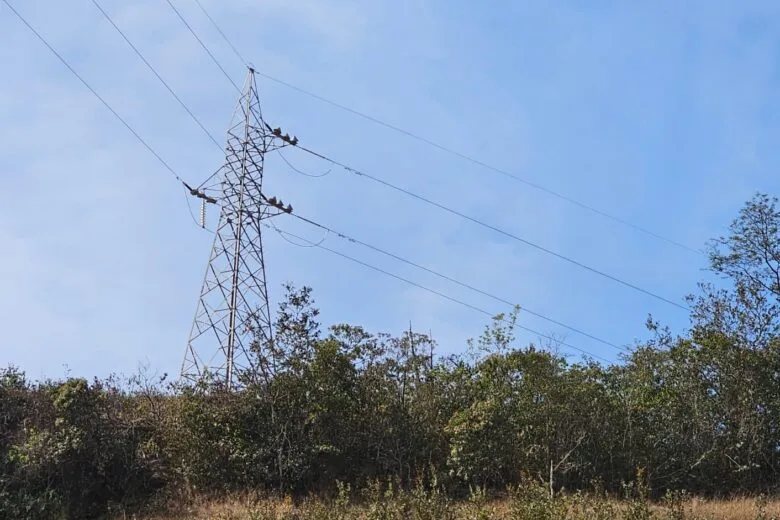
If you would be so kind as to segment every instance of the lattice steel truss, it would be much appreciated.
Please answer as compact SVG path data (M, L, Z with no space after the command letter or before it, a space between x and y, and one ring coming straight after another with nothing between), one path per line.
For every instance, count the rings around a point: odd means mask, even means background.
M264 160L266 154L289 143L289 137L281 137L279 130L272 130L263 119L256 87L254 72L251 68L228 132L225 163L211 178L222 179L210 188L218 190L211 195L206 187L198 196L220 206L220 216L182 366L181 378L196 383L206 378L214 382L222 382L227 388L235 388L258 376L263 367L257 366L259 350L272 343L272 326L262 242L262 220L291 211L274 198L267 199L262 191Z

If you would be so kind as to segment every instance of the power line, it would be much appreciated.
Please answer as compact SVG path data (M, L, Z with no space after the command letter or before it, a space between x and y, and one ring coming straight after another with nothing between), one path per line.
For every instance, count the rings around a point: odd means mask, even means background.
M403 282L418 288L442 298L493 318L495 318L496 314L474 305L418 283L382 269L378 267L322 245L314 243L304 238L289 232L280 230L263 223L264 226L277 232L281 235L284 234L302 241L308 244L336 255L379 273ZM524 326L515 323L514 326L520 329L541 337L605 362L610 363L607 359L553 337ZM502 319L503 322L509 323L507 319Z
M280 229L271 223L261 222L263 226L278 233L283 240L297 247L318 248L363 266L367 268L406 283L440 297L496 319L496 314L474 305L390 272L325 246L323 244L331 232L341 238L364 246L452 282L512 306L512 303L469 285L381 249L343 234L333 229L306 218L294 214L292 215L302 221L326 231L326 235L316 243L301 236ZM520 307L520 310L541 318L604 344L625 352L631 352L628 348L622 347L540 314ZM608 359L527 327L515 323L514 326L521 329L605 362L610 363ZM301 241L306 244L299 244L287 239L285 235ZM505 319L501 319L502 322L511 323ZM206 230L213 234L212 230Z
M81 82L134 136L185 188L186 186L183 180L161 156L120 116L88 83L48 42L7 0L2 0L19 19ZM187 196L185 191L185 200L189 214L195 224L198 224L193 213Z
M297 219L327 232L317 243L300 236L281 230L271 223L262 222L262 225L278 233L283 240L298 247L319 248L327 251L389 276L410 284L451 301L455 302L493 317L490 312L427 287L351 257L322 245L331 233L343 239L360 245L385 255L446 280L510 306L515 307L514 303L426 267L395 254L345 234L308 218L295 214L290 214ZM577 333L618 350L628 352L629 349L603 339L529 309L520 306L520 310ZM561 342L565 346L608 362L605 358L596 356L589 352L569 344ZM558 341L553 338L542 334L529 328L517 325L521 329L534 333L551 340ZM284 236L286 235L305 242L305 244L297 244ZM257 216L254 212L248 212Z
M201 227L192 210L189 190L186 189L186 187L182 186L184 189L185 202L186 202L189 215L191 219L196 226Z
M201 122L190 109L148 61L140 51L117 25L110 16L96 0L91 1L101 13L139 57L150 70L165 87L169 92L179 103L195 122L216 146L222 151L223 147Z
M269 224L277 233L279 233L281 238L287 242L295 246L309 248L316 247L324 243L328 237L330 233L328 232L317 242L310 242L307 244L299 244L283 236L281 229L280 231L271 221Z
M415 133L329 99L280 79L254 69L255 74L266 79L344 111L401 134L466 161L514 180L532 188L541 191L603 217L690 252L698 254L704 254L698 250L686 245L599 209L505 170L489 164L472 156L468 155L419 135ZM247 62L199 0L195 0L201 10L243 64Z
M58 53L40 33L18 12L8 0L2 0L25 26L44 44L93 95L123 124L146 149L155 156L160 163L180 182L184 182L182 179L162 157L129 125L129 123L118 114L105 99L100 96L90 85L68 62L62 55Z
M307 240L308 245L297 244L281 235L282 231L272 224L268 224L286 241L300 247L319 247L331 233L340 238L357 244L434 275L438 277L488 297L513 308L516 304L510 301L429 268L388 251L343 233L306 217L294 213L290 215L303 222L318 228L326 232L325 236L316 243ZM521 306L521 311L527 313L601 343L621 351L627 351L628 349L611 342L559 321L525 307Z
M299 149L341 168L348 172L371 180L447 212L520 242L586 270L659 300L683 310L690 311L688 307L680 304L641 287L589 266L572 258L554 251L471 216L437 202L374 176L351 167L305 147L297 145Z
M434 275L438 277L485 296L511 307L517 305L510 301L473 286L424 266L388 251L347 235L315 221L293 213L291 216L299 220L350 242L355 243L379 253ZM593 335L574 327L558 321L521 305L521 311L522 311L569 330L616 349L621 350L626 350L626 348Z
M349 172L365 177L436 207L499 233L551 255L637 291L689 312L689 308L650 291L582 263L562 254L558 253L477 219L466 215L458 211L373 176L360 171L302 146L298 145L297 147L332 164L340 167ZM182 21L213 60L224 72L223 68L190 26L173 5L170 0L166 0L177 13ZM213 18L209 16L210 21L216 25ZM227 41L223 31L219 31ZM205 11L201 4L201 9Z
M483 295L509 306L514 307L515 303L463 282L383 249L343 233L306 217L293 213L292 217L326 232L325 236L319 241L315 243L309 241L309 245L296 244L283 236L281 231L272 224L268 224L286 241L300 247L316 247L322 244L331 233L345 240L362 246L407 264L465 288ZM549 317L525 307L520 306L522 311L579 334L618 350L626 351L626 348Z
M373 176L334 160L326 156L299 145L298 147L308 153L318 157L349 172L365 177L436 207L499 233L551 255L642 293L686 311L691 311L688 307L678 303L609 274L591 267L562 254L558 253L477 219L466 215L458 211ZM218 61L183 18L180 13L176 11L182 21L188 28L217 65L224 71ZM214 25L218 27L210 15L208 17ZM229 43L229 40L220 29L219 31ZM201 8L208 16L208 13L201 4ZM175 10L170 0L166 0L169 4ZM241 55L236 51L237 56L241 59ZM397 130L404 132L403 130L393 127ZM413 133L408 135L416 137Z
M8 0L2 0L28 29L69 69L96 98L135 136L138 141L164 165L179 182L183 183L182 179L168 164L91 86L83 78L11 4ZM437 295L448 300L462 305L492 317L493 314L485 310L414 282L348 256L319 244L313 243L302 237L276 229L281 234L286 234L349 260ZM605 358L595 355L564 342L559 342L560 344L609 363ZM520 325L515 325L519 328L553 341L557 341L556 339ZM125 39L163 83L168 86L126 37ZM98 7L120 33L124 37L123 33L110 19L103 9L93 0L94 4ZM186 25L186 22L175 7L167 0L169 4L180 17ZM343 165L330 161L343 168L348 168ZM172 94L181 101L169 87ZM193 35L197 38L196 34L191 29ZM194 221L194 215L190 214Z
M226 42L229 45L233 52L243 64L248 65L248 63L243 57L237 49L232 43L209 13L202 4L200 0L194 0L200 9L209 20L211 23Z
M291 163L287 159L281 151L282 150L277 150L277 153L287 165L290 169L299 174L303 176L315 178L320 178L328 175L332 171L329 169L325 172L321 174L313 174L307 173L296 167Z
M439 150L514 180L532 188L543 192L586 210L650 236L680 248L699 255L704 253L673 239L664 236L592 206L534 182L453 149L440 144L401 128L340 104L279 79L255 70L255 74L269 80L353 114L433 147Z
M229 75L216 58L179 11L170 0L165 0L171 8L204 50L210 57L212 61L216 64L223 74L239 93L241 93L241 89Z

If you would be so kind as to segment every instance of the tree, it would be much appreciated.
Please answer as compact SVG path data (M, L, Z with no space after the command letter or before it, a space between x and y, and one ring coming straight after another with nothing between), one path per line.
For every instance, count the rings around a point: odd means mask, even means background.
M765 348L780 331L780 211L777 207L778 200L763 194L756 194L741 210L730 226L730 234L714 239L708 244L710 264L710 270L719 275L727 282L726 288L717 288L712 284L700 284L700 295L687 297L693 305L692 322L694 335L706 335L716 332L728 335L745 347Z
M743 282L750 286L755 286L773 297L776 302L780 301L780 211L777 207L778 198L758 193L740 211L738 216L732 223L730 227L731 234L727 237L721 237L711 241L709 255L712 268L715 272L725 275L736 282Z

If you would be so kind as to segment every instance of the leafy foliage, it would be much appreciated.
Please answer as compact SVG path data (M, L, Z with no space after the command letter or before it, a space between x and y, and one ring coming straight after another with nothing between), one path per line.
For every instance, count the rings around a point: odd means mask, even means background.
M113 510L137 510L145 504L198 494L221 495L248 490L289 494L299 501L311 493L336 493L336 503L317 518L351 518L352 489L362 489L368 518L447 518L453 515L452 497L469 498L476 519L492 517L486 508L489 494L510 490L512 518L564 518L576 509L594 518L615 518L606 501L584 503L568 492L594 488L627 496L630 518L649 518L648 500L665 496L671 517L680 518L683 491L713 495L773 491L780 471L780 219L775 200L758 194L739 214L728 235L711 243L711 268L725 279L719 286L701 285L699 294L691 297L691 331L676 337L649 318L654 339L634 349L619 364L575 363L535 345L518 346L512 330L518 311L495 319L464 355L436 358L432 339L409 331L394 337L343 324L322 331L310 289L290 286L279 310L273 342L254 344L257 372L244 374L245 389L228 393L215 384L186 389L141 375L127 382L73 380L32 384L13 366L0 373L0 518L97 518Z

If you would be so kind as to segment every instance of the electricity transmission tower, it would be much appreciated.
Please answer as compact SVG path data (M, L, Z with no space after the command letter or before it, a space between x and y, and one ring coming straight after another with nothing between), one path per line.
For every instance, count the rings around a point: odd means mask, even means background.
M241 386L259 373L260 350L270 346L273 339L262 239L262 220L293 210L274 197L266 198L262 190L265 154L298 140L281 135L280 129L272 130L263 119L253 71L251 67L228 132L225 164L209 179L217 179L212 186L194 189L189 187L192 195L201 198L205 209L205 203L216 204L221 210L206 271L181 370L182 379L195 383L206 378L232 389Z

